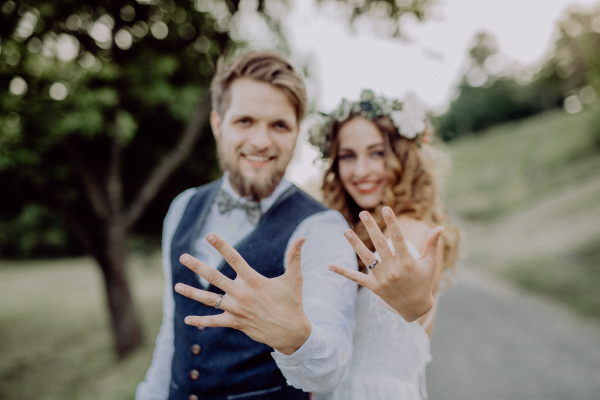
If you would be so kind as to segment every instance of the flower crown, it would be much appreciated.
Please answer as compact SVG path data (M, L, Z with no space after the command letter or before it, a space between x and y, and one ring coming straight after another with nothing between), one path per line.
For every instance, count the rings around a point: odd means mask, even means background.
M426 141L426 116L425 109L413 93L409 93L404 102L375 95L373 91L364 88L359 101L351 102L344 98L338 108L329 114L320 113L315 117L316 121L311 125L308 131L309 137L309 143L319 148L322 158L330 158L330 151L332 136L332 129L335 121L341 123L355 116L362 116L372 121L379 117L388 116L396 127L400 136L412 140L416 140L419 145Z

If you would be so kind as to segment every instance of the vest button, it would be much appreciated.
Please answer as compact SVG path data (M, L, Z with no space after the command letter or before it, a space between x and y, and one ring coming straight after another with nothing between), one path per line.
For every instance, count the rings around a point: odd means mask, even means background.
M201 352L201 346L197 344L193 344L191 347L191 351L193 355L199 355Z
M191 400L199 400L198 396L191 394L193 395L190 395L188 399Z
M193 380L197 380L199 378L200 374L198 370L194 369L190 371L190 378Z

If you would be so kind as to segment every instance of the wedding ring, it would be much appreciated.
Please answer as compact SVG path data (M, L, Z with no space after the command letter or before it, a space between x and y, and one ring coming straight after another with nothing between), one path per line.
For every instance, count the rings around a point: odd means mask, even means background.
M218 295L218 298L214 307L217 309L220 309L220 306L222 299L223 296L222 295Z
M367 266L368 269L370 270L374 268L379 262L380 261L376 259L374 262Z

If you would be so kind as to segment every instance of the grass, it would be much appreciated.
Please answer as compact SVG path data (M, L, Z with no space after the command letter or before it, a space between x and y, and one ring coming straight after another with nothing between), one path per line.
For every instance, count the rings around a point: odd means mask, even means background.
M588 176L600 169L600 158L597 147L597 137L595 124L598 119L598 111L590 110L577 114L567 114L559 109L521 121L504 124L474 136L461 139L451 143L450 147L453 163L447 189L447 199L453 210L466 219L479 220L492 220L516 209L521 208L561 186Z
M146 342L143 347L124 360L118 361L112 352L112 342L101 277L92 260L86 258L76 259L29 262L1 262L0 267L0 322L0 399L14 400L35 399L54 400L105 399L118 400L133 399L136 386L143 378L149 365L162 314L161 307L163 284L159 255L149 258L135 257L131 264L131 279L137 303L145 328Z

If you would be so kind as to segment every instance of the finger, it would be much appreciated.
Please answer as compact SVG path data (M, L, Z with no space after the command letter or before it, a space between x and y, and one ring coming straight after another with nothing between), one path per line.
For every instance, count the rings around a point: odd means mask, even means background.
M241 329L240 325L230 313L226 312L217 315L205 316L187 316L184 321L188 325L204 327L227 327L237 329Z
M364 273L339 266L334 265L330 265L328 269L363 286L368 287L369 281L368 275L364 274Z
M188 254L183 254L180 258L180 262L193 271L204 278L210 283L226 292L230 290L233 284L233 281L214 268L211 267L193 257Z
M175 285L175 291L180 294L184 296L204 304L211 307L215 307L220 295L212 292L206 291L199 289L180 283ZM226 310L226 304L225 296L222 296L221 305L220 303L219 309Z
M356 234L355 232L349 229L344 232L346 238L353 248L357 254L366 266L370 265L377 260L376 256L368 249Z
M433 229L429 234L426 240L423 255L421 258L430 260L430 266L433 262L434 267L433 269L437 268L437 255L438 247L440 240L442 234L444 230L444 228L440 226Z
M377 224L371 215L367 211L363 211L358 215L365 226L375 248L379 254L382 261L389 262L393 258L391 250L385 237L379 228Z
M287 256L287 260L286 275L290 273L290 276L302 277L301 266L301 249L305 242L305 237L299 237L292 243L288 251Z
M247 280L254 278L257 273L252 269L234 248L216 234L210 233L206 236L207 241L217 250L242 279Z
M384 207L382 210L382 214L390 235L394 249L396 253L400 258L400 260L406 260L411 258L412 256L408 248L397 219L395 215L390 207Z

